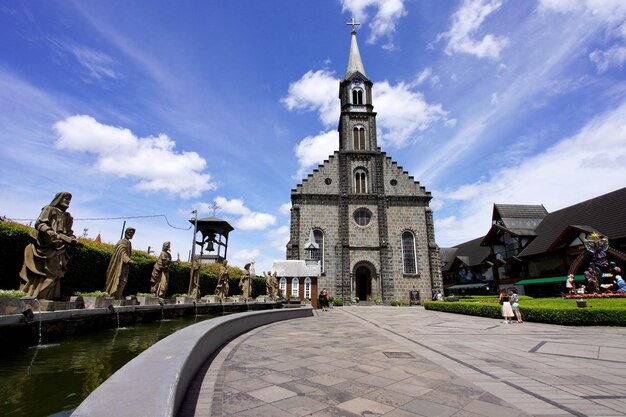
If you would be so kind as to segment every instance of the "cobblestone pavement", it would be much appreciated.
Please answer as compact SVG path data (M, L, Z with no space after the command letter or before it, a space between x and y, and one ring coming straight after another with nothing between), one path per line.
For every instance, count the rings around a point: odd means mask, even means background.
M626 329L603 327L568 327L535 323L505 324L499 320L428 311L420 307L351 306L316 312L314 317L276 323L253 330L233 340L209 363L201 370L190 388L180 413L180 417L197 416L312 416L465 417L488 416L626 416Z

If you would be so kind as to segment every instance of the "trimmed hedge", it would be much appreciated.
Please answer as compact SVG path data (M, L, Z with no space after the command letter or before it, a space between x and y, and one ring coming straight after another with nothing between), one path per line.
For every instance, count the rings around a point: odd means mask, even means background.
M78 247L70 247L69 254L68 270L61 281L62 297L68 297L77 292L91 292L104 289L108 264L116 246L87 239L78 238L83 245ZM22 269L24 249L30 241L29 234L32 228L21 224L0 220L0 256L4 263L0 271L0 289L17 289L21 283L18 272ZM140 293L150 293L150 279L156 258L142 251L133 250L131 257L135 263L130 265L128 282L124 291L125 296ZM167 295L183 294L188 291L190 272L190 262L173 262L170 267L169 281ZM202 295L214 294L220 264L204 264L200 270L200 290ZM243 271L239 267L228 266L230 278L229 285L229 295L235 295L239 293L238 283ZM251 281L252 297L265 294L265 280L261 277L253 277Z
M576 302L568 299L566 303L559 299L533 300L529 299L528 305L520 307L524 321L573 326L595 326L599 325L610 326L626 326L626 309L621 303L612 305L605 303L595 305L588 302L588 307L584 308L577 307ZM426 301L425 309L430 310L477 316L502 319L500 304L483 300L479 302L464 301L454 302Z

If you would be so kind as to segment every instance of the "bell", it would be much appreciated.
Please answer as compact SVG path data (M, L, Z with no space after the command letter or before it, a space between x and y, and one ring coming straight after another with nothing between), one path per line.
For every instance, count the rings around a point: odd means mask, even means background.
M214 251L214 247L212 239L211 241L210 239L207 243L207 250L208 252L212 252Z

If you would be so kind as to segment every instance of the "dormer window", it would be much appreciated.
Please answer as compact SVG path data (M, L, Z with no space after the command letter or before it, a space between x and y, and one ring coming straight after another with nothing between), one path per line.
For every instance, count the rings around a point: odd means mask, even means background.
M355 126L353 130L353 146L354 150L365 150L366 148L366 141L365 128L362 126Z
M363 105L363 90L356 88L352 90L352 104L355 105Z

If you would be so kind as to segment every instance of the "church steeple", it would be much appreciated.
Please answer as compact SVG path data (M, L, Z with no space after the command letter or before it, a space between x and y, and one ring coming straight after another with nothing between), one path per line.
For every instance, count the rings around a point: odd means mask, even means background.
M352 26L351 39L351 44L346 75L345 74L344 79L346 79L353 73L358 71L364 76L366 76L362 61L360 55L357 41L356 37L356 33L355 26L360 25L360 23L356 23L353 17L351 21L346 24Z
M339 128L340 136L339 150L352 152L375 151L377 147L375 120L376 114L373 110L372 97L372 82L366 77L357 42L355 26L360 25L353 19L347 25L352 25L351 38L351 43L349 55L347 72L340 82L339 89L339 96L341 103L341 112Z

